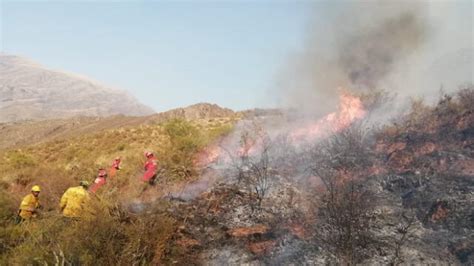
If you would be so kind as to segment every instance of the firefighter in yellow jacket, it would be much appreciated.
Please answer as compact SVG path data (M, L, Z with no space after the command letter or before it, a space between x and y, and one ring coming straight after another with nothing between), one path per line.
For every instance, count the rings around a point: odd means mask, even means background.
M89 186L89 182L85 181L81 181L80 186L68 188L62 197L60 201L60 208L63 216L71 218L78 218L82 216L84 212L85 205L86 205L90 198L87 190Z
M39 186L38 185L34 185L31 190L31 193L24 197L20 205L18 214L20 219L23 220L28 220L32 218L37 216L37 211L40 207L39 196L41 190Z

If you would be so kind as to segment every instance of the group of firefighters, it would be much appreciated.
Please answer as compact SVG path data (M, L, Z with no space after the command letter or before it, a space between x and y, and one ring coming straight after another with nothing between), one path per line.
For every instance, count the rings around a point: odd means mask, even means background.
M89 181L80 181L79 186L68 188L62 196L59 204L61 212L64 217L75 218L81 217L84 207L89 200L89 193L96 193L100 187L106 184L108 177L114 177L121 168L121 158L117 156L114 160L108 171L102 168L98 169L98 174L91 186ZM41 191L40 186L34 185L31 190L31 192L23 198L18 211L18 220L19 222L33 218L37 216L38 209L42 208L38 197ZM152 152L145 152L146 160L144 167L145 172L142 176L142 181L150 184L154 184L157 175L158 161Z

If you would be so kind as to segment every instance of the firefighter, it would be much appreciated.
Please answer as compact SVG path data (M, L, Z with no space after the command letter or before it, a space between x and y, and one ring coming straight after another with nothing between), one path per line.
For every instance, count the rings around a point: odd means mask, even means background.
M146 182L152 185L154 184L156 178L158 165L158 161L157 159L152 152L146 152L145 155L147 159L146 160L144 167L145 172L143 176L142 177L142 181Z
M92 185L89 190L90 192L95 193L96 193L99 188L106 184L107 174L106 170L102 168L101 167L98 171L98 174Z
M109 177L112 178L116 176L117 171L121 169L121 159L120 157L116 157L113 162L109 170Z
M75 187L68 188L61 198L60 203L60 208L62 213L64 217L73 218L78 218L83 215L85 206L90 199L89 194L87 190L90 185L88 181L80 181L80 185Z
M38 185L34 185L31 190L31 193L25 196L22 201L19 208L18 214L19 218L18 222L31 219L32 218L37 217L37 212L38 210L41 206L39 200L39 195L41 190L39 186Z

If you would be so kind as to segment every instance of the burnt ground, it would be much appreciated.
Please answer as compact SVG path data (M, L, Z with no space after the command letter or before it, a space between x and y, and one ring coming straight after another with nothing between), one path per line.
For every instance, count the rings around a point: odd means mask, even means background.
M371 211L369 229L373 241L363 248L362 264L439 264L472 265L474 261L474 114L472 107L447 110L441 102L437 107L430 110L419 121L407 120L382 129L376 134L372 149L375 156L371 165L364 171L365 175L360 183L374 194L374 207ZM320 183L311 176L297 182L288 178L293 171L286 171L284 176L277 175L273 177L271 190L259 207L255 193L236 181L218 183L195 199L189 201L171 199L170 213L178 222L178 228L168 245L167 252L163 257L164 262L172 264L282 265L293 264L310 265L345 262L325 248L315 229L319 225L318 206L313 203L326 193ZM217 174L227 175L225 169Z
M416 242L418 250L424 250L440 260L469 265L474 262L474 125L474 113L472 108L463 111L453 110L446 110L441 103L422 122L403 128L396 129L396 133L379 135L379 142L384 148L381 153L381 161L385 166L387 174L380 176L381 195L391 197L399 203L401 211L411 211L416 217L416 222L420 224L413 234L419 235Z
M289 203L293 201L301 201L294 198L299 192L289 185L283 186L277 191L279 202L257 206L257 201L252 193L241 189L240 185L218 184L209 192L191 202L176 202L170 211L181 223L171 246L176 248L169 250L171 258L181 258L174 262L179 264L190 261L199 262L207 262L213 264L269 263L273 264L277 263L310 261L308 250L314 249L308 240L311 236L308 227L307 216L300 212Z

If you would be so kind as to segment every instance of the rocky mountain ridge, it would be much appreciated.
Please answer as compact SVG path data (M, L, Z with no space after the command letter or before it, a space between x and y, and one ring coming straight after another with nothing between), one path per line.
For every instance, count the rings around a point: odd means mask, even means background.
M154 110L140 103L131 95L123 91L111 88L79 75L49 69L27 59L17 56L0 54L0 122L6 122L26 120L41 120L57 118L65 118L77 116L96 116L101 117L120 114L132 116L140 116L153 114Z

